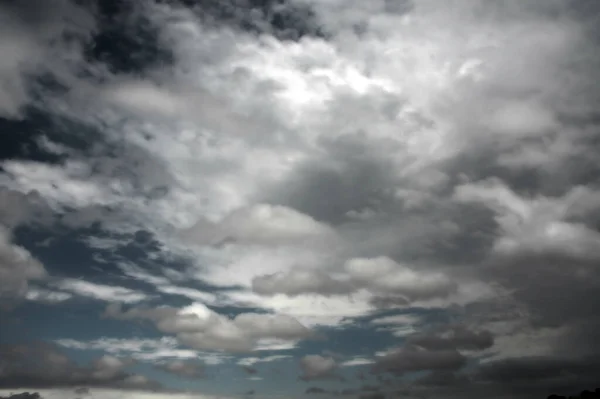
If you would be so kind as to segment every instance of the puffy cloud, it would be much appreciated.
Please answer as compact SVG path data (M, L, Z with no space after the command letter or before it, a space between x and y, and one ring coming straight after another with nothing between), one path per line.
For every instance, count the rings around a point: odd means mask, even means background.
M275 245L280 244L305 245L310 243L317 244L324 240L332 239L334 233L328 226L317 221L310 217L290 208L265 204L257 204L245 208L236 210L229 214L216 224L205 222L199 223L183 233L190 239L197 243L211 243L230 242L245 244Z
M264 295L285 294L289 296L295 296L308 293L315 293L323 295L339 295L350 294L362 290L366 290L375 296L387 297L391 300L397 300L404 304L416 301L447 297L457 291L457 284L441 272L421 272L399 264L386 256L376 258L356 258L348 260L344 266L344 271L338 274L335 278L323 272L307 270L291 270L285 273L279 273L255 277L252 283L254 292Z
M192 379L200 378L204 377L204 368L197 363L188 361L177 360L169 362L163 364L157 365L158 370L159 369L185 378Z
M576 221L575 216L580 219L591 212L588 204L598 201L599 193L582 187L575 187L561 197L551 197L541 196L530 198L520 196L499 180L494 179L458 186L455 190L455 198L461 201L478 202L487 206L496 213L496 221L501 229L502 235L495 240L494 249L499 253L508 255L530 251L540 253L546 252L589 257L596 257L600 255L597 251L600 234L582 221Z
M456 291L456 284L442 273L421 273L405 266L401 265L386 257L376 258L358 258L349 260L345 265L346 272L356 284L382 295L402 297L409 301L422 300L440 297L445 297Z
M336 375L337 363L332 357L326 357L319 355L307 355L300 359L300 367L302 371L300 378L305 381L324 379L333 379L340 377Z
M166 306L155 308L131 308L124 311L117 305L111 305L105 310L104 316L124 320L146 319L152 321L159 331L170 334L174 334L181 343L196 349L218 350L236 352L250 351L257 348L262 340L277 339L283 341L295 341L312 337L315 333L290 316L282 315L243 313L231 318L218 314L202 304L196 303L181 309Z
M1 23L0 36L0 50L4 55L0 64L0 87L2 88L0 96L0 116L11 118L21 117L22 108L29 103L31 86L27 78L50 71L56 72L59 77L69 65L69 61L77 55L82 43L88 39L95 26L94 17L85 9L67 0L53 0L49 2L36 1L34 7L26 7L19 3L9 2L0 6ZM71 41L65 40L66 35L71 35Z
M382 307L441 307L466 323L492 331L491 325L522 320L521 331L502 330L486 353L498 358L500 351L570 352L579 355L597 352L598 263L597 138L598 80L597 5L582 1L455 1L449 5L429 0L399 1L294 1L310 7L326 35L309 35L298 41L280 41L268 35L255 36L239 29L217 29L190 9L169 3L151 4L137 9L156 29L160 44L173 52L171 61L133 79L100 69L82 69L95 76L83 86L60 79L69 93L43 105L98 131L93 151L70 148L70 160L52 165L15 158L2 163L2 183L23 194L35 190L59 212L75 212L79 224L101 220L107 229L144 228L155 233L164 250L184 255L193 262L184 276L232 289L221 292L218 300L228 305L260 308L292 316L304 324L340 325L350 317L364 316ZM267 327L286 339L303 330L288 319L240 318L249 331L241 331L238 322L197 306L186 315L173 307L116 311L119 318L151 320L157 328L199 348L259 348ZM388 366L400 373L431 368L440 380L449 381L468 350L489 346L489 336L454 329L449 335L422 333L417 344L400 350ZM15 64L39 65L40 35L17 35L24 18L5 24L0 47L8 55L0 65L0 80L14 83L6 100L0 99L0 114L15 115L24 96ZM172 286L149 276L160 292L213 304L214 297ZM2 6L3 15L22 16L21 6ZM446 396L435 390L431 396L462 397L450 388ZM43 23L54 38L62 28ZM112 218L96 209L111 208ZM33 46L5 46L20 41Z
M104 355L96 359L87 367L79 366L52 345L44 343L31 343L24 345L5 345L1 348L2 358L0 362L0 386L7 388L29 387L37 388L89 386L102 387L112 387L122 389L150 389L159 388L158 384L142 376L126 372L125 368L132 364L131 360L123 359L108 355Z
M317 271L298 269L293 269L287 272L282 272L254 277L252 281L252 288L254 292L263 295L272 295L282 293L291 296L296 296L307 293L314 293L324 295L339 295L348 294L354 291L354 287L347 281L341 281L335 279L323 272Z
M47 273L43 265L28 251L24 248L13 243L11 233L0 225L0 298L4 300L12 300L26 296L28 291L28 282L42 279L46 277Z

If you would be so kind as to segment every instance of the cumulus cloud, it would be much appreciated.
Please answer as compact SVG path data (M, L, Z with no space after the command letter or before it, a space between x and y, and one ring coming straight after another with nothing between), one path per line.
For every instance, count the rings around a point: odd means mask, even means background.
M305 381L326 379L337 379L340 377L335 373L338 366L336 361L331 357L326 357L319 355L307 355L300 359L299 363L302 373L300 379Z
M290 316L282 315L247 313L242 313L233 318L216 313L201 303L196 303L180 309L165 306L156 308L131 308L124 311L117 305L110 305L103 314L107 317L123 320L148 320L154 323L157 329L163 333L174 334L181 343L190 347L197 349L218 350L236 352L250 351L257 348L262 340L276 339L284 341L295 341L312 337L315 333Z
M0 226L0 296L3 300L10 300L25 297L28 291L28 282L42 279L48 275L43 265L28 251L24 248L13 243L11 232Z
M0 115L16 118L30 99L23 76L43 70L67 88L39 106L43 111L80 124L73 136L91 145L67 145L69 159L53 164L17 156L2 161L2 184L13 191L0 194L0 203L17 210L0 212L9 230L26 218L18 199L35 192L67 223L88 226L100 221L104 230L151 230L165 253L186 256L184 277L222 288L217 298L221 305L267 310L277 314L245 313L230 319L196 303L190 307L108 308L107 316L125 320L148 320L160 331L195 349L246 350L291 342L310 336L304 325L344 326L355 318L388 308L435 308L458 320L448 331L436 331L415 322L380 314L376 329L389 328L407 344L376 362L376 368L398 374L434 371L417 394L454 398L470 381L456 375L474 351L507 361L499 352L517 355L533 348L543 357L585 356L598 353L598 225L598 85L597 5L584 1L431 1L294 1L281 9L309 8L302 39L278 40L286 35L266 23L266 10L240 11L223 29L199 10L170 2L133 7L156 32L156 46L169 50L170 58L139 74L123 73L102 63L81 65L81 45L95 24L71 2L59 1L25 10L21 5L2 5L0 78ZM28 295L33 301L52 296L26 287L42 268L6 234L4 250L9 265L10 295ZM67 278L61 291L111 302L136 303L148 298L146 293ZM123 274L154 285L159 293L215 304L217 296L187 289L151 275L122 267ZM492 382L503 371L489 371L469 394L481 395L500 386ZM328 358L311 358L305 370L330 369ZM244 20L253 29L231 28L231 22ZM525 384L518 383L513 394L528 393ZM72 48L60 38L77 36ZM571 367L573 374L586 374L581 368ZM481 326L477 333L462 326ZM532 361L522 367L537 369Z
M78 56L81 45L87 41L95 26L93 15L87 10L68 0L53 0L49 2L36 1L32 8L16 2L9 2L2 5L0 9L1 18L0 49L4 55L0 64L0 87L2 88L0 98L0 116L11 118L21 117L22 108L32 100L30 96L30 77L53 71L60 75L69 65L73 58Z
M216 225L206 222L197 224L184 234L197 243L217 243L225 241L223 240L249 244L276 245L283 244L303 245L311 242L317 243L321 240L331 239L334 233L327 225L320 223L312 218L293 209L280 206L275 206L267 204L257 204L253 206L233 211Z
M344 271L335 278L320 271L300 270L291 270L286 273L280 273L255 277L252 282L253 290L258 293L264 295L285 294L291 296L308 293L315 293L323 295L340 295L349 294L362 290L366 290L375 296L393 298L402 303L409 303L413 301L447 297L458 289L456 283L442 273L421 272L399 264L386 256L376 258L354 258L347 261L344 266Z

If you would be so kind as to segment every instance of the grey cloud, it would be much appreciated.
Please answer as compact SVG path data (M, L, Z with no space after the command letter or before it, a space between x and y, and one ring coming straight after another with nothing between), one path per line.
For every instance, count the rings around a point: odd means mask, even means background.
M35 392L32 393L28 392L21 392L23 393L16 394L12 394L7 397L0 397L2 399L41 399L41 397L39 393Z
M336 361L330 357L325 357L318 355L307 355L300 359L299 365L302 371L300 378L304 381L326 379L338 379L339 377L336 373L337 365Z
M474 373L473 378L488 383L497 384L497 389L511 390L516 393L543 394L547 395L551 393L573 394L580 391L584 388L594 386L597 382L596 377L598 373L600 364L597 357L567 358L545 357L524 357L503 360L483 365Z
M283 245L290 244L294 245L321 244L323 240L332 241L334 233L328 226L315 220L309 216L303 214L293 209L282 206L275 206L267 204L257 204L252 206L236 210L229 214L216 224L206 221L202 221L182 233L188 240L201 245L214 244L229 242L244 244L273 245Z
M406 346L384 356L377 360L373 368L374 372L387 372L398 375L402 375L409 372L433 370L457 370L463 367L466 363L467 359L455 349L432 351L409 346Z
M298 269L294 269L286 273L281 273L259 276L255 277L252 281L252 288L254 292L263 295L273 295L279 293L284 293L287 295L294 296L306 293L315 293L323 295L339 295L348 294L355 290L353 286L347 282L337 280L323 272Z
M99 94L121 114L120 104L130 105L152 129L132 123L122 130L108 122L110 133L140 146L140 154L129 163L125 153L118 169L128 170L143 180L168 184L173 191L159 201L131 201L127 189L106 200L125 214L132 210L152 226L179 226L208 214L215 221L234 208L249 210L257 202L294 209L331 226L348 246L333 255L331 270L278 273L254 278L253 289L261 294L312 292L337 296L351 290L338 275L346 258L373 259L382 256L415 269L415 277L398 282L395 267L378 278L346 279L373 292L372 305L384 307L410 304L413 300L445 298L459 288L463 277L501 286L505 296L489 298L490 319L512 321L503 313L505 300L526 309L518 317L535 328L562 327L563 335L548 352L597 353L597 294L600 289L597 267L598 205L589 197L581 204L572 198L575 184L593 193L598 187L598 85L597 7L582 1L456 1L449 5L432 1L392 2L402 9L390 11L391 2L346 1L312 2L319 21L332 33L325 42L295 42L294 52L305 52L299 60L289 55L286 43L254 45L254 38L206 29L192 14L165 6L158 11L163 36L174 49L177 66L157 72L158 80L103 87ZM247 320L256 335L238 334L234 322L208 316L207 320L177 314L176 309L114 312L121 318L150 320L158 329L199 347L249 348L266 330ZM422 335L417 339L427 349L405 348L387 361L400 374L414 368L453 371L465 361L452 347L484 348L490 344L488 336L462 332L454 338ZM292 117L278 96L280 88L266 70L266 58L276 72L311 88L319 86L305 72L341 64L362 79L340 78L343 89L333 88L318 112L298 104L301 122ZM246 220L237 213L220 238L255 244L296 242L298 235L253 225L240 232L236 222ZM202 134L162 124L164 114L200 125ZM285 320L271 327L284 337L293 336L297 326ZM211 242L214 225L198 226L199 242ZM157 161L151 173L136 166L143 157ZM365 89L359 81L382 79L381 88ZM228 244L210 249L227 257ZM164 241L179 249L168 228ZM25 172L14 183L28 185ZM234 339L224 342L222 337L233 331ZM111 175L108 166L97 173ZM448 397L436 390L432 396ZM100 177L101 186L111 180ZM153 139L143 138L149 130Z
M410 345L414 345L424 349L432 351L457 349L458 350L471 350L480 351L488 348L492 346L494 342L492 334L488 331L474 331L464 326L457 325L453 325L436 332L431 332L417 333L406 338L406 343Z
M176 361L167 362L156 366L157 369L183 377L189 379L193 379L202 378L205 376L205 372L204 367L196 362L189 361L175 360Z
M12 233L0 226L0 297L4 305L8 304L12 301L26 296L29 282L42 279L46 277L47 273L43 265L28 251L24 248L17 245L12 242Z
M0 50L3 55L0 65L0 115L11 118L20 118L22 107L30 101L30 83L28 79L44 72L53 71L59 79L68 67L69 58L76 58L81 52L81 43L87 40L95 25L94 17L87 11L68 0L53 0L51 1L32 1L25 6L20 2L4 2L0 7Z
M242 368L247 374L252 375L256 374L258 371L257 369L250 366L243 366Z
M56 348L52 345L41 342L22 345L3 345L0 349L1 356L0 365L0 387L7 388L27 387L41 388L89 386L147 390L159 388L159 384L143 376L129 373L124 370L132 364L131 360L118 358L106 355L96 359L88 366L79 366Z
M24 223L39 222L43 220L48 220L49 209L38 192L30 192L25 194L17 191L0 187L0 223L8 228L13 228Z

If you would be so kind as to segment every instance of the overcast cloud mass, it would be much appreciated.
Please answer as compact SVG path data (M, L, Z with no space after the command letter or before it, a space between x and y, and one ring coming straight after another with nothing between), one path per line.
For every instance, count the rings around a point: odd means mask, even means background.
M33 0L0 2L0 396L38 391L43 398L271 398L344 397L360 399L427 398L544 398L553 393L568 395L595 388L600 374L600 66L600 4L593 0L134 0Z

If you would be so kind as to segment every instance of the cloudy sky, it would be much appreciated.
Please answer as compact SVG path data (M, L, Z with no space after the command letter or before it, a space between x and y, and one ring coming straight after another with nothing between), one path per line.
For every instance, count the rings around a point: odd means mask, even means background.
M14 0L0 2L0 393L40 391L45 398L359 398L532 398L593 388L600 371L600 128L600 6L596 0L130 0Z

